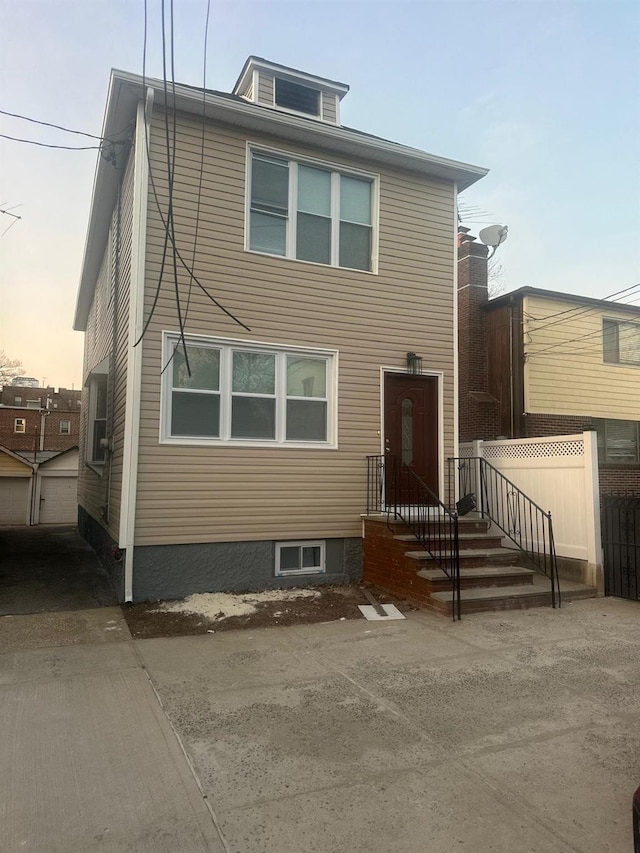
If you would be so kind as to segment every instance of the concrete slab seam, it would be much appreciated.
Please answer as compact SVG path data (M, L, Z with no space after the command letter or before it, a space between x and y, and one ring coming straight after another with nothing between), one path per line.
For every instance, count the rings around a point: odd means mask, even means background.
M519 799L513 798L503 792L466 761L460 758L459 753L449 751L444 745L440 748L450 756L463 771L481 781L507 810L517 815L519 819L532 823L545 833L547 833L575 853L584 853L581 849L575 846L558 831L544 822L533 813L530 804L521 804ZM432 741L422 729L421 725L405 712L395 708L333 664L319 659L310 652L305 653L313 658L322 665L343 677L355 687L395 715L416 732L421 739ZM294 657L300 659L294 647L290 645L290 650Z
M190 757L176 728L166 712L160 695L138 650L134 641L133 648L141 668L145 674L152 689L163 715L171 729L183 755L199 791L202 799L208 810L213 824L223 847L226 853L233 853L222 831L219 820L201 784Z

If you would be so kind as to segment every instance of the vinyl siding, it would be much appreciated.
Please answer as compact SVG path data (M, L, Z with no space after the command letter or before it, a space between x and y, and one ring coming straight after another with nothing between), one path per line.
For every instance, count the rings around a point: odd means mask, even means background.
M121 492L127 364L129 297L131 270L131 237L132 231L134 159L132 151L127 163L121 190L119 271L116 269L115 254L117 231L117 205L112 214L107 244L98 277L93 301L90 309L85 337L83 376L84 381L80 423L80 447L78 489L78 502L91 516L105 525L113 538L117 540L121 497ZM107 434L113 438L110 475L106 464L102 476L86 465L87 456L88 424L90 412L89 391L86 383L91 372L105 357L111 356L114 351L115 355L110 364L107 413ZM104 508L109 507L107 523L104 517ZM120 281L116 289L116 274Z
M270 106L274 106L274 89L275 87L274 76L262 71L258 71L258 85L257 102L264 105Z
M404 369L407 351L414 350L424 358L424 368L444 371L444 458L453 452L453 278L454 186L389 170L380 175L379 275L264 256L244 251L244 214L246 137L232 129L208 126L195 272L218 300L251 328L248 333L213 306L196 286L192 288L187 332L237 339L339 350L338 450L159 445L161 330L178 330L172 271L164 280L154 317L144 341L136 531L136 544L149 544L361 536L360 515L365 508L366 455L380 452L380 366ZM187 118L179 120L174 197L176 238L183 257L191 259L200 161L200 124ZM147 250L145 316L149 312L159 276L164 232L150 191ZM158 118L151 146L152 169L164 209L166 202L166 162ZM270 140L252 140L290 152L335 161L332 157ZM179 268L180 295L183 309L187 298L188 276ZM338 165L368 170L367 162L339 159Z
M640 421L640 367L604 363L602 344L602 317L634 322L634 316L629 313L587 305L582 307L574 303L528 295L524 298L525 408L527 412L589 416ZM559 312L569 312L561 316L550 317ZM547 346L553 348L542 353Z
M30 477L32 474L32 468L7 454L0 451L0 476L7 477Z
M331 93L323 92L321 93L322 103L322 119L328 123L337 124L337 96Z

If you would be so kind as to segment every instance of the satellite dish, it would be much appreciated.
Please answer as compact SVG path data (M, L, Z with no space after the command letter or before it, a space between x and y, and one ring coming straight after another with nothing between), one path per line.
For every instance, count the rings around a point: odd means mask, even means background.
M506 240L508 235L508 226L504 225L494 224L479 231L479 238L482 243L494 249L494 250Z

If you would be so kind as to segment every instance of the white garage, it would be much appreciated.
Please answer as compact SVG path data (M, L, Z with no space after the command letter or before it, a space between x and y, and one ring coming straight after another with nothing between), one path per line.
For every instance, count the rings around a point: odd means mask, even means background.
M37 472L36 483L36 490L32 523L37 524L77 524L77 490L78 452L77 448L72 448L40 464Z
M28 523L29 489L31 478L14 478L0 477L0 523L4 525L24 525Z
M6 449L2 448L0 452L0 525L9 526L28 525L30 521L30 509L32 490L34 467L17 455Z
M40 511L39 524L75 524L77 520L77 476L75 477L42 477L40 496Z

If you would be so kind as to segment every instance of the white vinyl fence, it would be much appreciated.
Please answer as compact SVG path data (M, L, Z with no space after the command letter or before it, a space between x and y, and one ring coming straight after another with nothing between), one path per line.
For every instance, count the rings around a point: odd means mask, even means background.
M460 445L459 453L461 458L476 457L483 458L527 495L545 511L551 512L557 556L587 561L593 567L602 565L599 500L597 445L595 431L575 435L489 441L476 441Z

